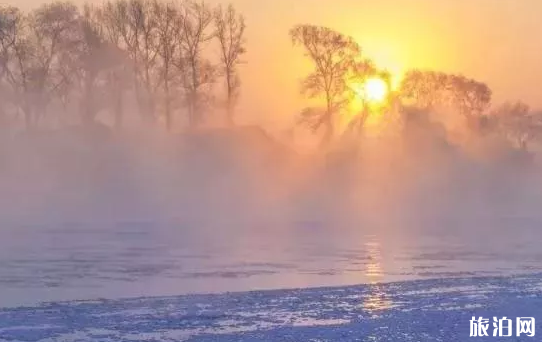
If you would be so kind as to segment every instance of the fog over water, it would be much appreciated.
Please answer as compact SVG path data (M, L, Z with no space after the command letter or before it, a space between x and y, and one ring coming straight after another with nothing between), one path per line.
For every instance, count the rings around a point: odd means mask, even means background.
M53 300L152 295L334 285L436 277L533 272L542 268L542 255L538 247L542 237L539 204L542 196L537 159L506 149L489 139L461 144L449 140L440 130L418 125L364 139L354 148L341 145L328 151L301 149L256 126L227 129L204 129L196 133L175 134L130 132L115 133L100 125L87 128L75 127L5 136L1 145L0 194L0 306Z
M542 177L542 108L536 94L539 69L536 54L516 54L536 47L533 38L517 39L518 34L531 31L536 5L517 6L513 0L499 6L410 3L399 6L386 1L365 11L363 1L271 2L268 9L253 1L191 0L110 0L92 3L69 0L38 3L34 8L0 5L0 341L188 340L201 341L351 340L390 341L462 340L470 326L470 336L482 335L494 317L494 337L506 330L519 339L529 323L533 336L542 290ZM513 322L516 316L516 334L502 323Z

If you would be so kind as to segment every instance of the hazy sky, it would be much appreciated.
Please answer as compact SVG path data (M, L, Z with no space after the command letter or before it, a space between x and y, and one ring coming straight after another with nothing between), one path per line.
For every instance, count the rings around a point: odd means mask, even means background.
M280 121L292 115L304 104L297 94L299 81L307 69L300 50L291 46L288 34L289 28L298 23L310 23L328 26L356 38L365 50L367 56L373 58L377 64L399 74L412 67L429 68L460 73L488 83L494 91L495 103L507 99L522 99L536 107L542 107L542 19L542 1L537 0L273 0L231 0L246 17L249 43L246 59L248 64L243 67L243 99L241 105L243 113L250 113L256 118L266 117L266 121ZM33 0L6 0L26 9L41 2ZM212 4L222 0L207 0Z

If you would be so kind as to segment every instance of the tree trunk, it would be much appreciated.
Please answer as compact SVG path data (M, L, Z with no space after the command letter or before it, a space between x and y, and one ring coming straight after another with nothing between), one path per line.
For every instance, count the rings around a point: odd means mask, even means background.
M334 133L334 129L330 114L326 113L326 117L324 122L325 128L325 130L324 135L322 141L322 145L328 145L332 140Z
M325 131L324 134L322 141L322 145L326 145L330 143L333 137L334 133L334 124L332 119L333 119L332 107L331 98L330 100L328 96L327 102L327 106L324 120L323 121Z
M226 115L227 115L226 119L227 123L230 127L235 125L234 124L234 111L233 104L234 106L233 99L233 87L231 83L231 72L229 69L226 73L227 91L227 111Z
M173 123L172 120L171 112L170 93L167 68L166 69L166 73L164 81L165 101L165 112L166 126L166 130L171 133Z
M83 111L83 116L82 120L84 125L89 125L93 123L95 114L94 108L93 93L92 86L91 86L87 89L85 98L82 102L83 106L84 106Z
M189 127L192 128L195 126L194 118L193 111L194 113L193 106L193 100L192 95L190 92L188 99L188 119Z
M139 81L135 75L134 84L134 91L136 99L137 106L137 110L139 115L143 121L146 121L146 113L144 113L145 109L144 110L144 105L142 97L141 86L139 83Z
M166 124L166 128L168 132L171 132L173 128L173 120L171 110L171 106L169 97L169 93L166 93L165 108Z
M227 122L228 126L232 127L235 126L234 119L234 110L233 103L232 99L228 99L227 108Z
M192 121L194 127L199 125L200 118L199 117L200 113L198 111L198 90L199 86L198 84L197 63L194 57L192 57L191 65L192 71L192 86L191 93L192 91L191 99L191 103Z

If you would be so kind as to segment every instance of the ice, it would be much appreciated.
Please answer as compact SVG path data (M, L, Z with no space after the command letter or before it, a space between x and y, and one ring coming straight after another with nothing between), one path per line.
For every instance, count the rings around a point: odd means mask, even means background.
M0 340L5 341L220 341L444 341L466 341L469 335L469 321L472 316L493 317L538 317L542 312L542 293L539 288L541 273L521 276L485 277L438 279L339 287L243 292L216 294L92 301L79 301L48 303L33 307L8 308L0 310ZM533 338L522 336L514 341L529 341ZM542 325L539 320L536 328L540 329ZM484 297L476 295L484 292Z
M94 155L79 151L41 168L25 163L32 160L34 144L15 158L25 159L4 178L0 223L0 341L169 341L188 340L261 341L352 340L383 341L463 341L470 314L492 309L492 315L536 316L540 289L542 221L536 206L537 193L538 181L528 177L518 185L519 172L491 178L465 164L466 171L448 170L431 185L422 173L438 166L431 161L410 173L394 166L392 174L386 177L387 163L371 160L359 165L320 165L321 159L303 166L300 172L291 164L275 174L275 157L263 163L260 149L249 154L222 149L225 139L177 157L175 139L148 149L122 147L104 142ZM283 171L295 180L278 176ZM250 139L237 145L252 146ZM494 196L496 189L508 196Z
M29 226L4 226L0 231L0 307L37 304L44 301L172 295L272 289L354 285L354 284L468 276L507 275L537 272L542 269L542 255L539 249L542 233L530 224L518 224L491 232L483 239L473 237L471 231L459 229L442 235L434 231L413 231L393 234L368 232L361 229L342 230L331 238L324 232L302 225L293 224L287 227L252 228L236 229L229 237L204 228L194 229L187 223L170 221L140 224L111 223L98 226L93 224ZM512 249L506 246L522 246Z
M0 242L0 341L84 342L89 341L416 341L463 341L468 337L469 321L472 316L539 317L542 305L542 274L536 273L542 266L542 257L538 248L542 232L537 231L536 220L530 219L508 226L502 224L497 231L482 222L476 229L457 229L453 231L412 229L407 232L363 229L341 229L340 234L329 235L332 229L293 223L288 226L234 228L235 234L215 234L204 226L197 227L181 221L128 223L124 222L33 225L5 225L0 232L6 236Z

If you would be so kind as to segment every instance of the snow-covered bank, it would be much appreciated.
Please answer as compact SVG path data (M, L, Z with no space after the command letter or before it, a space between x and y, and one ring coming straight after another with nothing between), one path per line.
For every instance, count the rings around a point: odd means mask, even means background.
M120 300L76 301L0 310L0 341L80 341L245 341L249 342L280 341L419 341L437 341L454 342L469 340L469 321L472 316L494 318L536 317L538 335L542 329L542 274L528 276L463 278L374 284L348 287L321 288L170 297L141 298ZM537 338L515 337L514 341L533 341ZM496 340L491 337L476 340Z
M529 172L455 158L454 154L410 152L388 148L353 159L348 150L314 158L291 155L255 128L240 132L210 132L203 135L156 137L144 142L128 137L86 138L76 135L21 139L17 147L0 149L7 162L0 166L0 306L4 308L0 320L0 340L159 340L208 337L203 333L215 333L215 311L226 331L247 331L242 335L223 339L257 341L288 339L301 340L304 333L322 339L346 340L359 338L360 331L376 332L376 326L387 326L397 317L409 332L414 319L422 318L420 331L427 330L424 311L417 310L441 297L400 296L406 292L432 288L443 282L462 286L457 296L466 296L483 284L477 280L428 280L460 277L505 276L542 271L540 195L539 181ZM360 321L337 309L336 303L352 299L353 310L363 311L367 298L362 294L376 291L373 285L344 289L284 291L198 296L194 293L342 286L421 279L425 282L381 285L387 291L368 306L388 306L388 298L395 297L394 303L411 300L413 312L390 307L390 316ZM345 291L353 298L335 298L328 305L336 314L326 316L321 295ZM221 313L220 301L240 312L262 306L262 310L244 318ZM458 319L458 311L432 311L430 320ZM48 305L46 309L34 307L41 302L99 299L105 301ZM315 309L293 321L296 326L283 326L286 320L307 307ZM116 309L129 312L116 320L105 320ZM525 305L509 296L502 307ZM315 323L329 328L311 328ZM187 309L185 317L176 313Z

